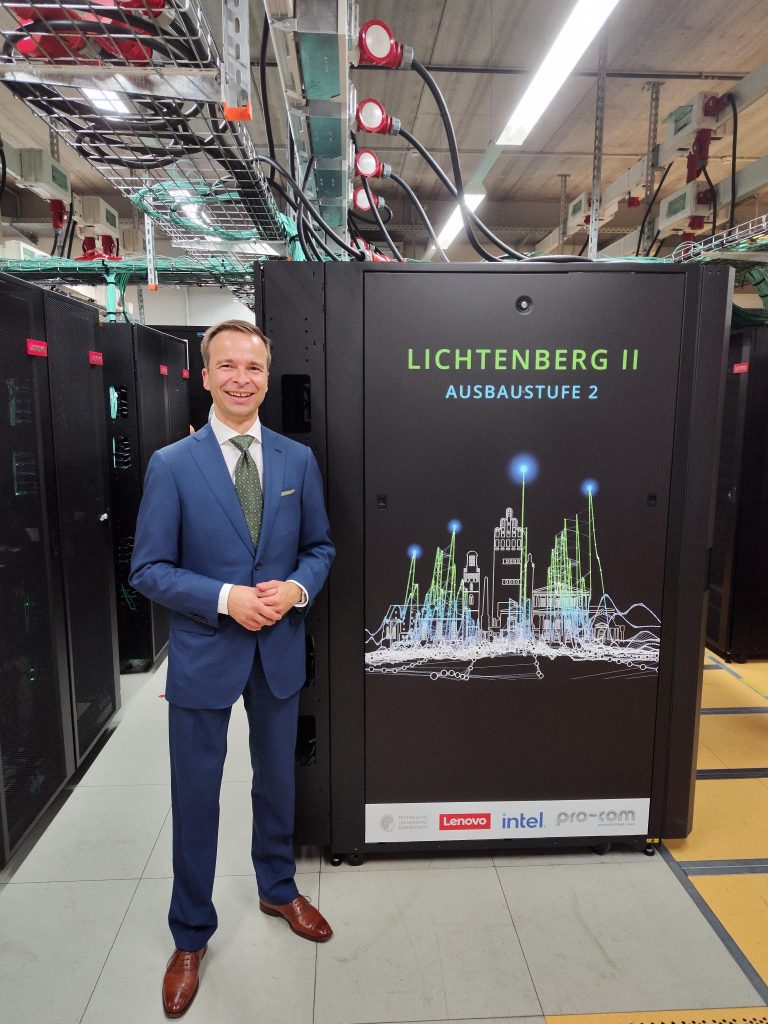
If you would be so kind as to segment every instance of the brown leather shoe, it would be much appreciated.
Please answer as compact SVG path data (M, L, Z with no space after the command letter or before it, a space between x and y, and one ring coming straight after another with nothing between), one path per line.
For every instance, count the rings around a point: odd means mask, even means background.
M328 923L316 908L311 905L306 897L298 894L295 899L286 905L272 905L260 899L260 908L264 914L275 917L283 917L296 934L311 941L318 942L326 942L332 937L333 933Z
M177 1018L182 1016L192 1003L199 987L199 972L201 960L205 954L207 945L200 950L189 952L176 949L168 962L163 982L163 1005L166 1016L170 1018Z

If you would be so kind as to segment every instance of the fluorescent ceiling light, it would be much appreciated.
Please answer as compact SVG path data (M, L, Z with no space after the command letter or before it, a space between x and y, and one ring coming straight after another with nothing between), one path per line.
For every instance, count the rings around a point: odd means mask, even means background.
M560 89L617 4L620 0L578 0L574 8L498 139L497 145L504 146L521 145Z
M463 226L463 221L460 207L458 203L439 235L438 240L441 248L445 249L450 245ZM464 197L466 206L471 211L475 211L485 197L485 193L465 193ZM434 250L433 245L429 248Z
M92 88L84 88L83 91L91 100L96 108L113 113L129 113L129 107L119 98L118 94L112 91Z

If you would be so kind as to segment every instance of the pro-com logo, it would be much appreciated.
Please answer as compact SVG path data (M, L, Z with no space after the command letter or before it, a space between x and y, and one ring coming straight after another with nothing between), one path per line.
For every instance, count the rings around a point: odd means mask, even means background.
M501 827L505 830L535 830L544 828L544 812L540 810L539 814L521 813L515 815L504 813L501 816Z
M484 813L466 814L440 814L439 819L439 828L441 831L448 830L485 830L491 828L491 812L482 812Z
M576 811L562 811L557 813L556 820L557 826L575 823L583 824L588 822L603 826L609 825L614 826L618 824L627 825L634 825L636 820L635 811L630 809L611 809L598 812Z

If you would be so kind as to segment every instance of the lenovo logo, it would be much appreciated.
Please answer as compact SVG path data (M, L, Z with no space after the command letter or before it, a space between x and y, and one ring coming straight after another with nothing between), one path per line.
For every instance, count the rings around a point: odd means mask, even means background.
M491 813L479 813L470 815L448 814L441 814L439 817L439 830L478 830L491 828Z

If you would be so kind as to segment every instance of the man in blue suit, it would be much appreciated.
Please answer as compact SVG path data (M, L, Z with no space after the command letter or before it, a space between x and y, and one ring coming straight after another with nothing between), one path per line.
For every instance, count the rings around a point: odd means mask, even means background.
M200 963L218 922L212 898L217 846L220 790L231 706L242 695L249 722L253 816L252 853L262 912L285 918L294 932L313 941L326 941L333 933L325 920L296 889L292 839L294 810L294 762L299 692L306 678L304 614L325 582L333 556L320 473L311 449L262 427L257 413L267 391L271 353L269 339L247 322L227 321L208 329L202 341L204 387L211 392L214 410L210 423L193 435L155 453L149 463L136 534L130 582L139 592L171 609L167 686L172 795L174 885L168 921L177 947L166 968L163 986L163 1006L168 1017L181 1017L198 991Z

